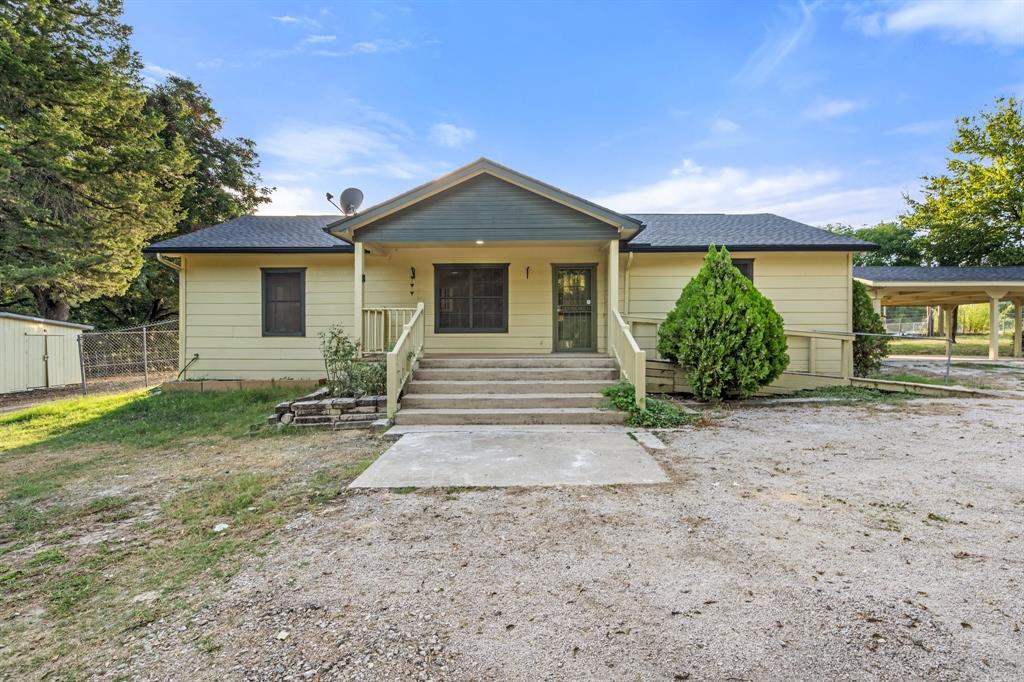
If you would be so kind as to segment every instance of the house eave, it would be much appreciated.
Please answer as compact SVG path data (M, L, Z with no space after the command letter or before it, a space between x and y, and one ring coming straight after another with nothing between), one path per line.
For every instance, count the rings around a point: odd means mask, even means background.
M353 253L353 247L349 245L334 247L156 247L150 246L142 249L143 253L160 253L170 255L176 254L229 253L235 254L248 253L262 253L266 254L281 253Z
M806 244L802 245L784 244L721 244L715 246L727 248L731 252L754 252L758 251L785 252L863 252L879 250L879 246L874 244L854 245L826 244ZM622 248L623 252L644 253L705 253L711 245L652 246L623 242Z

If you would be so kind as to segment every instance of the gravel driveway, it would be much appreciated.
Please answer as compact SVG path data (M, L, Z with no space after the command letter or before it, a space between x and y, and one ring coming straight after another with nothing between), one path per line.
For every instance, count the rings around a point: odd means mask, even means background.
M920 400L894 404L763 407L728 411L711 425L671 434L668 449L653 453L674 481L654 486L347 493L322 514L301 518L283 531L279 546L241 571L215 605L189 621L154 623L125 643L135 652L129 674L137 679L681 679L704 680L833 679L1021 680L1024 670L1024 401ZM207 642L210 653L199 653L196 641Z

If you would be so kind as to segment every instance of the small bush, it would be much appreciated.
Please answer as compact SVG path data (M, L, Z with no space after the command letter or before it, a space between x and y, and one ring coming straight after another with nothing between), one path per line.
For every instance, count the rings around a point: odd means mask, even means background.
M359 346L346 335L340 325L334 325L320 335L327 376L327 384L334 395L345 396L380 395L386 393L386 364L381 362L367 362L360 359Z
M621 411L628 413L627 420L627 425L635 427L648 428L669 428L681 425L687 421L687 416L680 411L677 407L667 402L648 397L645 409L641 410L635 403L635 387L631 384L623 382L606 388L602 391L603 395L609 398L611 406Z
M869 376L880 370L882 361L889 353L889 339L884 337L858 336L854 342L853 351L854 375L859 376ZM875 311L865 287L861 282L854 280L852 284L853 288L853 332L883 334L887 331L881 318Z
M772 305L732 263L728 250L724 247L718 252L713 245L708 250L703 268L685 287L675 306L658 329L658 351L662 357L675 361L681 366L696 397L701 400L717 402L724 397L748 397L780 376L789 363L782 319Z

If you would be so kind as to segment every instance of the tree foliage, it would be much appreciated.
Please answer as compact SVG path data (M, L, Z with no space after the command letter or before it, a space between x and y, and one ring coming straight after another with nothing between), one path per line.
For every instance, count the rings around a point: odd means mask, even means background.
M881 362L889 353L888 338L873 336L858 336L853 345L854 375L859 376L868 376L878 371L881 367ZM852 317L854 333L884 334L887 330L881 318L875 311L864 284L854 279L852 285L853 306Z
M917 228L897 221L879 223L871 227L855 228L851 226L839 224L826 225L825 229L836 233L870 242L881 246L877 251L858 253L854 255L854 266L915 266L922 265L925 259L923 242Z
M172 232L157 236L167 238L219 223L253 212L262 204L270 200L271 188L264 187L258 171L259 161L254 142L246 137L230 138L221 135L223 123L211 100L195 82L172 75L165 82L154 87L147 96L145 110L160 117L164 124L160 136L168 150L182 145L193 163L180 203L180 218ZM147 255L141 271L124 294L99 298L74 311L76 320L105 327L129 325L161 320L176 314L178 294L176 274Z
M957 122L957 135L948 148L955 156L947 159L947 174L925 177L922 201L907 198L910 210L903 218L908 225L926 233L926 254L934 264L960 266L1024 265L1024 116L1020 99L998 98L994 110L984 110L978 116L962 117Z
M146 110L139 57L129 46L130 27L120 22L120 0L10 0L0 5L0 279L5 289L31 291L41 315L66 320L70 307L100 296L122 293L140 271L142 247L157 235L170 231L177 222L185 175L190 168L188 156L181 144L166 145L159 135L165 125L158 114Z
M718 401L725 397L748 397L781 375L789 363L782 319L772 305L732 263L728 250L724 247L719 251L710 246L701 270L685 287L675 306L658 329L658 351L663 357L678 362L685 372L694 394L701 400Z

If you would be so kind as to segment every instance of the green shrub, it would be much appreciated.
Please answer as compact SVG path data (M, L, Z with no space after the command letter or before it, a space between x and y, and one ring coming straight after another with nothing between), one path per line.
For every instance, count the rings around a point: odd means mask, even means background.
M635 427L650 428L668 428L678 426L686 422L688 418L677 407L667 402L648 397L646 401L646 407L642 410L635 404L635 387L631 384L623 382L606 388L602 391L603 395L609 398L611 406L621 411L628 412L627 425Z
M718 401L725 397L748 397L780 376L789 363L782 319L771 304L731 262L730 254L724 247L718 252L713 245L708 250L703 268L685 287L675 306L658 329L658 351L662 357L675 361L681 366L696 397L706 401Z
M889 354L889 339L884 337L858 336L853 345L853 353L854 375L859 376L870 376L881 369L881 360ZM852 284L853 310L853 332L883 334L887 331L880 316L875 312L865 287L861 282L854 280Z
M381 362L367 362L360 359L359 346L346 335L340 325L335 325L320 334L322 351L324 357L327 376L327 384L333 395L342 396L383 395L386 391L386 364Z

